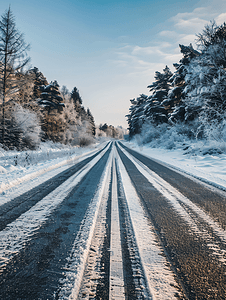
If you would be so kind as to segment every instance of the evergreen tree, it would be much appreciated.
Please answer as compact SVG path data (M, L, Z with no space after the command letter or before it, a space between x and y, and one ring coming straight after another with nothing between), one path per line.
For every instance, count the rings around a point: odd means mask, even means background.
M161 102L164 97L167 96L168 92L170 88L170 84L169 79L171 78L172 74L172 73L167 65L163 70L163 73L157 71L156 73L155 71L155 80L152 84L147 87L150 88L150 91L153 91L153 94L156 99Z
M40 86L41 93L41 97L42 98L38 99L38 103L40 106L48 111L48 113L49 115L51 111L56 110L59 112L61 112L62 111L64 106L63 99L59 90L59 85L56 80L55 82L50 82L47 86L43 85L44 86Z
M101 132L104 132L105 133L107 137L115 138L119 139L117 138L122 138L123 135L122 132L121 128L116 128L112 125L108 125L106 122L104 125L100 124L99 127L99 136L102 136Z
M134 99L130 100L131 104L132 104L129 109L129 113L130 114L126 115L129 127L129 136L131 137L142 132L141 131L143 125L146 120L146 116L144 114L144 110L146 102L147 102L148 96L141 94L136 100Z
M164 123L168 121L167 115L168 111L166 106L164 106L164 101L166 100L171 86L170 79L172 76L172 74L168 66L164 68L162 73L158 72L155 73L155 80L152 84L147 87L154 93L147 99L144 111L144 113L146 117L146 121L153 122L157 124L162 123Z
M67 123L62 114L64 105L63 100L61 95L57 81L54 81L49 84L40 86L41 96L37 101L39 105L43 110L42 123L42 129L44 133L43 140L51 140L55 142L62 142L64 139L64 134L67 127L66 123Z
M179 63L175 63L174 66L176 70L171 79L172 84L172 88L168 95L167 99L161 103L168 109L169 117L169 121L172 122L185 121L186 117L185 116L185 108L186 106L183 100L186 95L186 82L185 78L188 72L189 66L192 60L200 56L200 52L199 52L193 48L192 44L188 45L190 46L179 45L181 52L183 56Z
M25 43L23 35L16 28L15 20L10 8L2 15L0 22L0 86L2 99L2 103L1 107L2 111L2 142L4 145L5 135L5 103L10 99L11 95L17 91L20 79L14 75L21 70L27 65L30 59L27 55L27 52L30 46Z
M78 90L76 87L74 87L71 93L71 98L73 101L76 107L79 103L80 105L82 104L82 100Z
M94 118L89 109L88 107L87 111L87 115L89 123L90 123L92 135L95 136L96 132L96 130Z
M31 71L34 75L34 83L33 94L32 98L36 100L40 98L41 98L41 92L42 94L41 87L43 86L47 86L48 84L48 82L44 76L39 70L37 67L34 67Z
M206 26L203 32L197 36L199 37L198 41L199 47L202 50L201 55L192 60L187 69L186 82L186 95L185 100L186 107L185 120L196 122L196 127L195 129L197 137L203 137L205 129L205 127L209 127L212 122L216 125L221 123L226 118L225 114L226 104L226 73L225 69L226 63L226 24L219 26L212 22L210 25Z

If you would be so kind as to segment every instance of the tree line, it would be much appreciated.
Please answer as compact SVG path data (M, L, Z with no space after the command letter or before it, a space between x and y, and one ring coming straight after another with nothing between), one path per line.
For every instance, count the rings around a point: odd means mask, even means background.
M52 141L67 144L84 146L93 142L96 134L96 128L94 118L89 108L85 109L78 89L75 86L71 92L63 85L61 89L57 81L48 82L46 78L40 70L36 67L32 68L28 68L29 60L28 51L30 46L25 42L23 34L18 31L16 27L15 19L10 8L1 16L0 25L0 92L1 96L0 100L0 145L6 149L16 149L20 150L37 148L41 141ZM98 128L98 136L105 135L106 128ZM112 134L116 134L113 129Z
M181 60L173 65L175 69L172 73L167 65L162 72L155 72L154 82L147 87L150 89L151 95L142 94L138 97L131 100L131 105L127 116L130 138L138 134L142 137L142 142L150 142L154 139L159 138L168 131L170 133L175 132L179 135L182 135L189 139L226 139L226 32L226 24L218 25L213 21L206 25L202 32L197 35L195 50L191 43L189 46L179 45L182 56Z

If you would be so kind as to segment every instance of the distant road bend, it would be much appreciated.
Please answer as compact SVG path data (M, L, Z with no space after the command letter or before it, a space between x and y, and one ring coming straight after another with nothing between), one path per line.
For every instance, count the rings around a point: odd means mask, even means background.
M129 148L118 140L107 144L93 155L78 162L61 173L0 206L0 299L10 300L84 299L117 300L150 299L157 300L188 299L192 300L209 299L226 300L226 193L220 192L176 171Z

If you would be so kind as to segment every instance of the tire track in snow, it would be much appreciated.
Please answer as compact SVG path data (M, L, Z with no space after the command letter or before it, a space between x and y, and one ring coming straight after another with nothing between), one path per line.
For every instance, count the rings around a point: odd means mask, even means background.
M72 250L68 258L68 262L65 267L65 271L64 278L60 281L61 287L57 294L57 299L62 300L78 299L79 294L87 260L94 232L100 206L103 199L108 197L108 193L110 182L110 176L112 164L112 151L111 151L104 171L101 177L99 187L88 209L85 217L78 233L74 241Z
M88 163L97 156L101 154L102 151L106 151L110 145L109 144L100 151L90 157L83 160L74 166L71 167L57 175L49 179L43 183L31 189L27 192L15 198L9 202L2 205L0 213L0 230L3 230L6 226L28 210L46 196L59 186L74 174L83 168Z
M111 219L111 229L110 252L110 275L109 300L124 300L125 298L124 276L123 275L123 263L121 243L120 229L119 210L118 204L117 181L116 173L115 158L113 161L113 172L112 195ZM114 159L115 157L115 145L114 147Z
M129 158L117 147L120 156L123 162L137 192L144 205L144 206L154 225L157 233L166 251L172 266L185 289L188 299L207 299L207 294L210 299L225 299L225 280L226 268L220 264L218 260L212 257L213 252L204 240L195 234L191 229L188 223L178 214L164 195L157 190L135 166Z
M76 173L69 178L30 209L24 213L18 218L14 221L7 225L0 233L0 269L4 269L7 264L24 246L31 239L34 234L48 218L49 216L56 208L91 169L102 157L106 153L110 146L109 146L96 156L92 160Z
M119 156L117 156L117 163L122 184L120 185L123 187L132 223L139 255L136 259L141 262L149 290L145 292L143 297L138 299L151 299L156 300L169 299L167 300L176 299L182 296L179 291L179 287L174 277L173 273L168 266L168 262L163 255L163 249L158 245L157 238L154 227L150 222L147 215L142 207L140 200L135 189ZM144 286L140 287L145 290Z
M226 231L222 229L217 222L216 222L208 215L201 209L186 197L178 191L154 172L147 168L143 163L139 161L121 147L120 148L124 154L133 162L136 167L148 180L170 203L180 216L187 222L194 233L202 239L207 242L207 245L210 249L215 257L221 262L225 264L226 262L226 252L225 248L226 244ZM215 235L221 240L222 244L216 243L216 239L214 235ZM200 223L199 218L201 219L205 226ZM186 208L187 206L189 209L189 214ZM211 235L211 229L214 234ZM199 219L196 216L197 215Z
M185 173L183 176L182 172L176 170L169 166L169 167L139 153L127 147L120 142L118 144L152 171L153 171L172 186L178 190L178 191L203 210L217 222L219 223L222 228L226 230L226 193L211 186L209 186L205 183L199 181L195 178L189 177Z
M111 208L112 174L112 165L111 168L111 175L109 172L105 187L97 218L96 224L93 235L85 268L81 285L78 297L80 299L89 299L89 297L97 299L108 299L109 295L109 276L110 268L109 264L110 258L110 242L111 220Z

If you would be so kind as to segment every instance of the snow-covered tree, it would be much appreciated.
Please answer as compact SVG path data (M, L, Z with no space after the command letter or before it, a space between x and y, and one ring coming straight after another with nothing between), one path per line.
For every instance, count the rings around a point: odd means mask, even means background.
M41 93L41 98L37 100L39 105L44 109L47 110L48 114L52 113L50 112L52 111L57 112L55 111L59 112L63 111L64 103L63 104L63 99L60 92L59 87L59 85L56 80L45 86L46 85L44 85L40 87Z
M131 105L129 109L129 114L126 115L128 124L129 125L128 130L129 128L129 133L130 137L135 136L133 135L141 133L141 130L144 123L146 119L146 117L144 114L144 108L147 101L148 97L147 95L141 94L136 100L135 98L131 100L130 99Z
M16 127L20 130L21 134L21 138L22 140L20 145L18 146L21 148L30 149L34 149L40 144L41 132L41 128L40 121L36 113L31 111L30 109L26 109L24 108L20 105L16 104L14 108L13 115L13 117L15 121Z
M49 84L40 86L41 93L40 98L36 100L38 104L42 109L42 128L44 135L42 140L51 140L55 142L62 142L64 139L64 134L66 130L66 121L62 115L63 109L65 105L63 102L63 98L61 95L57 81L54 81Z
M123 136L123 129L122 131L121 127L116 127L116 128L112 125L108 125L106 122L104 125L100 124L98 129L97 130L97 135L100 137L104 136L117 139L121 139Z
M69 95L70 92L69 91L65 85L63 85L61 89L61 93L63 97L64 98Z
M167 114L167 108L161 103L164 103L165 99L167 99L168 94L171 87L170 78L172 77L172 73L167 65L163 70L163 72L156 72L155 75L155 81L150 85L148 87L152 93L152 95L148 97L148 98L145 105L144 112L144 113L146 117L146 121L157 123L164 123L168 121Z
M94 118L92 114L91 113L90 109L88 107L87 109L87 117L89 124L90 122L91 133L94 137L96 133L96 130Z
M172 89L170 91L166 100L161 103L165 106L169 113L169 121L174 123L175 122L183 122L185 119L185 104L183 100L186 95L186 86L187 84L185 78L188 72L189 66L194 59L200 56L199 52L193 48L192 44L188 45L190 46L179 45L181 52L183 56L179 63L175 63L174 66L176 70L171 78L172 85Z
M208 126L212 122L220 124L226 117L225 113L226 105L226 69L225 71L226 63L226 23L218 27L214 22L209 25L207 25L202 33L198 35L198 43L201 54L192 60L187 68L187 74L185 78L186 84L186 96L184 100L186 106L185 109L185 121L189 121L196 122L196 137L203 137L205 131L205 127Z
M44 73L40 72L38 68L36 67L33 68L29 71L32 72L34 76L34 83L33 94L33 98L36 100L40 98L41 98L41 92L42 94L41 87L44 86L48 86L49 83L48 82L46 78L43 74Z
M10 8L1 16L0 25L0 87L1 93L2 127L2 142L4 145L5 133L5 103L10 99L12 94L16 92L20 83L20 77L15 77L16 73L22 70L28 63L30 59L27 55L27 51L29 50L29 46L25 43L23 35L17 30L14 18Z
M82 99L79 93L79 90L75 87L74 87L71 93L71 97L76 107L77 104L81 104L80 105L82 104Z

